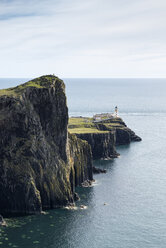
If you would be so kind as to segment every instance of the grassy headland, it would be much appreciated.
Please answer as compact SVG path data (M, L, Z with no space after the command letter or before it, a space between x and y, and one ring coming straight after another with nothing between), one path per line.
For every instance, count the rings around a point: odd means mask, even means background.
M39 77L38 78L31 80L25 83L18 86L12 88L4 89L0 90L0 96L6 95L7 96L13 96L17 97L21 95L24 91L25 89L29 87L42 88L46 88L50 86L53 82L59 81L63 82L59 78L53 75L49 75L45 76Z
M69 123L68 128L69 132L74 134L89 133L107 133L110 131L115 130L115 128L123 128L124 126L122 122L121 118L115 118L108 120L106 120L104 119L99 122L95 122L94 123L93 118L83 117L73 117L69 118Z

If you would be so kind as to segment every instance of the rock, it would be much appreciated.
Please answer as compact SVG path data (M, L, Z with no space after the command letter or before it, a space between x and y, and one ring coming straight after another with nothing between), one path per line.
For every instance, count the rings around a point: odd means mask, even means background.
M49 213L45 211L41 211L42 216L43 215L47 215Z
M75 201L79 201L80 199L79 195L77 194L79 193L74 192L74 199Z
M142 140L133 131L126 126L122 119L118 118L111 120L115 123L96 123L97 133L79 134L74 135L68 133L68 110L66 102L65 86L62 80L52 75L48 75L37 78L17 87L4 90L0 90L0 191L0 212L3 214L35 214L47 209L66 206L74 203L75 194L75 186L91 187L93 179L92 159L110 159L118 156L115 145L127 144L133 141L137 141ZM107 132L97 132L103 130Z
M106 173L108 171L105 169L97 168L93 166L93 173L95 174Z
M96 132L81 133L75 133L75 135L79 138L83 140L86 140L90 146L91 146L93 159L110 159L119 157L120 154L116 152L116 146L121 145L126 145L133 141L141 141L141 138L138 136L129 128L127 126L122 119L118 117L119 118L115 118L108 120L104 120L99 123L95 124ZM70 125L70 129L72 130L72 125ZM98 132L98 130L102 131L104 132Z
M73 134L69 134L69 148L70 154L69 152L70 158L71 167L70 174L70 181L73 193L75 191L75 187L77 186L81 186L82 183L86 181L90 181L93 180L92 161L92 157L91 148L89 144L85 141L78 138L74 135Z
M0 226L7 226L7 224L5 220L3 218L1 214L0 217Z
M87 209L87 206L83 205L80 205L80 209Z
M92 181L91 180L87 180L82 183L81 184L82 187L91 187L92 185Z
M92 169L92 156L90 147L87 142L83 141L72 135L68 135L68 109L66 103L65 86L62 80L52 75L48 75L35 79L20 86L11 89L0 91L0 185L0 212L3 214L30 214L41 213L42 210L64 206L74 202L73 194L77 185L81 185L84 180L93 180Z
M64 208L69 210L73 210L77 209L77 208L73 202L73 204L71 203L69 204L65 207Z
M111 131L107 133L90 133L76 134L78 138L83 139L81 140L86 140L90 146L91 146L93 159L109 159L118 157L119 154L116 151L115 142L116 140L115 131Z
M124 127L116 128L116 145L123 145L130 144L130 142L135 141L135 142L143 140L140 137L135 134L135 132L134 132L129 128L125 126Z

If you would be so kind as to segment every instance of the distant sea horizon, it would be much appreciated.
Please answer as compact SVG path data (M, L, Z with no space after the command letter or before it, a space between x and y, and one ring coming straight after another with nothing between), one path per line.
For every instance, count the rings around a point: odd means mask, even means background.
M69 116L77 116L81 115L90 116L96 113L105 112L113 112L116 105L118 105L120 115L129 114L137 115L154 114L154 115L161 114L159 115L166 113L165 93L166 89L166 78L61 78L64 80L66 87L66 92L69 111ZM0 89L14 87L31 79L32 78L0 78Z

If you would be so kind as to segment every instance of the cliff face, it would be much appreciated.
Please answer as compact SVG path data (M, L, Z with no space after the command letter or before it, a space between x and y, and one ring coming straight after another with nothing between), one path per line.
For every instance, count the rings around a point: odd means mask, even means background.
M116 145L123 145L128 144L133 141L141 141L141 138L135 134L136 133L132 131L132 130L125 126L126 127L120 128L117 127L116 130Z
M128 144L133 141L141 141L141 138L134 133L131 129L129 129L122 119L118 117L111 118L109 119L105 119L98 121L93 121L93 118L83 117L73 117L69 119L69 132L73 133L79 138L83 140L86 140L91 147L92 151L93 159L106 159L115 158L119 155L116 151L116 146L119 145L123 145Z
M43 76L18 87L13 89L9 89L1 93L0 102L0 213L21 213L23 214L40 212L42 209L53 208L65 205L73 201L73 197L74 187L86 179L92 179L91 168L91 154L88 145L83 141L71 138L69 140L67 131L68 117L68 110L66 104L65 87L63 81L53 76ZM77 152L81 152L79 159Z
M107 159L114 158L118 156L118 153L116 152L115 143L116 140L115 131L111 131L113 132L99 133L91 133L75 134L81 139L86 140L91 147L92 151L93 159Z
M69 147L70 155L69 153L71 167L70 176L70 180L73 192L75 191L75 187L81 185L81 183L87 180L91 180L93 179L92 164L92 157L91 148L89 144L85 141L82 140L78 138L74 135L73 134L69 134Z

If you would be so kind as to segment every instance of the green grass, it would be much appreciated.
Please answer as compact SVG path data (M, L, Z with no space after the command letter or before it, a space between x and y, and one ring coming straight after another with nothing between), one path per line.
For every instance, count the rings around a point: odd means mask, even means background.
M73 134L90 133L107 133L110 131L101 131L95 128L72 128L74 129L69 129L69 132Z
M109 128L117 127L121 127L122 125L120 123L116 123L112 122L114 123L105 123L104 125Z
M118 122L121 122L121 118L116 118L112 119L108 122L106 123L102 122L102 126L103 124L105 126L107 130L103 131L104 130L100 130L100 123L93 123L93 118L83 117L75 118L77 117L71 117L73 118L69 118L69 123L68 128L69 132L73 134L90 133L107 133L110 131L115 130L116 127L121 128L125 127L121 124Z
M96 128L94 123L92 122L93 118L83 117L81 118L69 118L69 123L68 128L69 132L74 134L79 133L77 134L84 133L104 133L108 131L101 131Z
M46 88L50 86L53 82L54 81L59 81L63 82L60 79L52 75L46 75L48 76L43 76L29 81L16 87L12 88L4 89L0 90L0 96L4 95L9 96L15 96L15 97L19 96L23 93L25 89L29 87L42 88Z
M84 117L80 118L72 117L69 119L69 124L72 125L78 125L92 123L93 118Z

